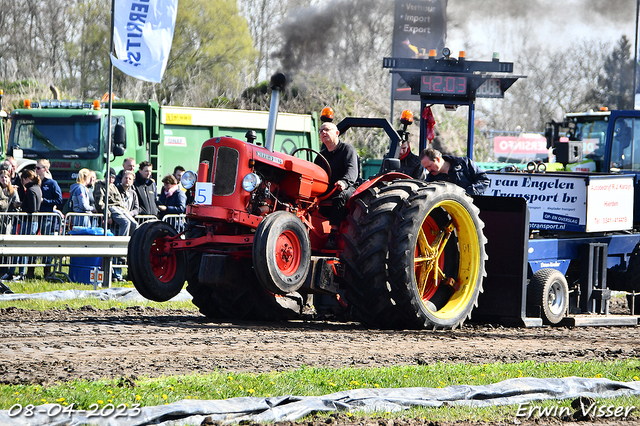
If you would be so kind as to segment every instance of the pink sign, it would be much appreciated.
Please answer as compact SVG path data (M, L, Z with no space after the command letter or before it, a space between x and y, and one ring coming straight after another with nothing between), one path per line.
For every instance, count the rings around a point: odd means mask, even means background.
M546 144L548 144L544 136L535 134L527 134L529 135L511 136L504 136L494 137L494 153L498 156L503 156L523 154L531 155L532 154L547 154L548 152Z

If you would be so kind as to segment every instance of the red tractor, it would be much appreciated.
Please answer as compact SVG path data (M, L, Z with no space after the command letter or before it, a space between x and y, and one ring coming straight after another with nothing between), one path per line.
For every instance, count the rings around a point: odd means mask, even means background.
M322 161L320 153L303 147L289 154L272 151L280 92L284 88L285 78L280 73L271 79L272 97L265 147L228 137L219 137L207 140L201 148L198 173L185 172L182 184L193 192L195 202L187 207L187 225L181 233L162 221L147 222L138 228L131 238L128 250L129 276L142 296L155 301L166 301L178 294L186 281L194 303L204 315L213 318L269 320L300 317L307 295L328 295L355 319L371 327L447 329L458 327L470 316L482 287L486 256L482 222L472 201L462 188L446 183L427 183L396 172L399 136L384 119L385 129L391 137L390 151L382 166L387 172L361 183L347 204L348 217L341 225L336 251L323 250L330 231L328 219L320 214L319 208L329 195L329 176L323 167L297 156L303 150L307 159L316 154ZM377 127L375 120L364 126ZM337 126L345 131L349 124Z

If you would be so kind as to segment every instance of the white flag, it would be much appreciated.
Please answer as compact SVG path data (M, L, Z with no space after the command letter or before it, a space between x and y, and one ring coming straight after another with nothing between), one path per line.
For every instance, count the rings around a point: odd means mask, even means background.
M178 0L115 0L114 30L114 42L117 58L111 54L112 64L128 75L143 80L156 83L160 82L166 67L171 47L177 13Z

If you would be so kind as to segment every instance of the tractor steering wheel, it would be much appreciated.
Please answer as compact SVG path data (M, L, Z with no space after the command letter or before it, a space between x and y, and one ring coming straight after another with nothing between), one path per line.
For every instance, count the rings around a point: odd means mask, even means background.
M311 161L309 153L313 153L317 155L317 158L320 158L326 166L326 171L328 175L329 181L331 177L331 167L327 159L321 154L319 152L307 147L301 147L296 149L289 155L293 156L297 153L302 151L306 151L307 153L307 161Z

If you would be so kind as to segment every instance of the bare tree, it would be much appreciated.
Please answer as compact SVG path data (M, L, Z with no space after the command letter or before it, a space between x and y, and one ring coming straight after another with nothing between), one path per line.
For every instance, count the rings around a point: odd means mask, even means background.
M595 84L610 46L606 43L584 40L568 46L563 51L550 54L542 48L537 46L529 47L523 50L516 62L525 78L518 80L505 94L504 100L485 100L478 102L478 114L486 122L487 128L502 130L513 130L519 127L527 131L536 132L544 131L545 123L553 119L559 120L568 112L580 111L589 107L586 96Z

